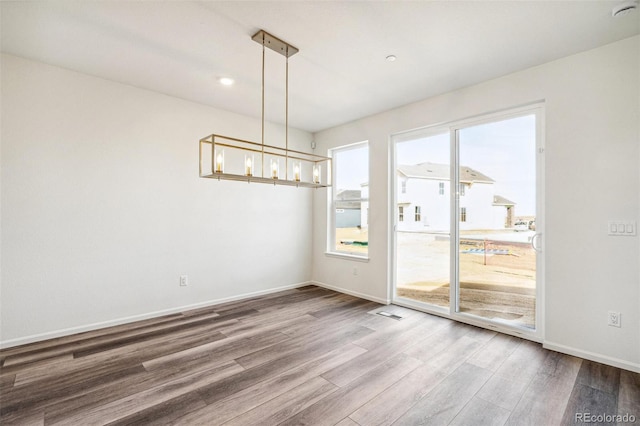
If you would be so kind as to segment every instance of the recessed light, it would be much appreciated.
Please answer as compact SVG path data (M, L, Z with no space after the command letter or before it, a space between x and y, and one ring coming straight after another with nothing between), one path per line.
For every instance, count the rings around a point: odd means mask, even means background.
M394 55L388 55L387 57L386 55L386 60L390 62L396 61L397 57Z
M234 79L226 77L223 77L218 79L219 83L225 86L230 86L234 84Z

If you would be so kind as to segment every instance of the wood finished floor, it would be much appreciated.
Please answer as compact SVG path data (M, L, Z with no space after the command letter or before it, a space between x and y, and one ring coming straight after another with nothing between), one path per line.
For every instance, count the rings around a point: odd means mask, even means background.
M384 306L312 286L205 308L0 351L0 423L27 425L55 424L164 425L391 425L549 425L574 424L576 413L634 415L640 424L640 374L542 349L539 344L395 306ZM374 314L381 309L406 316L400 321Z

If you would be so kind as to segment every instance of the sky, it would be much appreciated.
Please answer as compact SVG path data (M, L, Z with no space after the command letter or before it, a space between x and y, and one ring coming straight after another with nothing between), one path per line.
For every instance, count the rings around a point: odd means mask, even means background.
M494 180L495 195L500 195L516 203L515 216L535 216L536 163L535 116L529 115L501 121L468 127L460 130L460 144L459 153L461 165L473 168ZM397 143L396 150L397 164L416 164L427 162L450 164L449 134L445 129L445 133L428 137L418 136L414 139ZM336 164L337 171L335 184L338 189L360 189L360 184L368 181L368 162L360 160L366 157L368 150L366 146L339 152Z
M536 164L535 115L521 117L464 128L460 130L459 141L459 149L460 165L470 167L488 176L494 180L495 195L500 195L516 203L515 216L535 215ZM416 164L427 162L450 164L450 156L449 133L397 143L397 164Z

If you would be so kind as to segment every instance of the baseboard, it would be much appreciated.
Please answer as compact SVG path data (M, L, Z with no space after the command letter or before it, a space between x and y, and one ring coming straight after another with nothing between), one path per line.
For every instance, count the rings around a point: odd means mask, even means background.
M182 306L127 317L58 330L4 341L0 341L0 349L4 349L45 340L62 337L75 334L109 327L133 322L185 311L235 301L246 299L314 284L314 282L309 281L265 290L264 290L218 299Z
M320 287L326 288L334 291L346 294L363 299L368 300L386 305L388 305L391 303L390 300L376 297L346 289L317 281L311 281L310 284L316 285Z
M543 348L555 351L601 363L638 373L640 373L640 364L630 362L616 358L610 357L604 355L582 350L575 348L547 341L543 343Z

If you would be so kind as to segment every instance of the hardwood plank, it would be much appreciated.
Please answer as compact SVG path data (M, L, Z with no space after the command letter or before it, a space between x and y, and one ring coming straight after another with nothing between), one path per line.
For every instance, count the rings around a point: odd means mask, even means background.
M259 382L276 376L305 362L310 358L316 357L348 343L373 331L357 326L340 329L321 338L306 342L298 348L270 361L244 371L232 377L200 390L200 394L207 403L211 404Z
M249 337L244 337L228 338L201 345L148 360L141 363L147 371L153 371L159 369L182 367L186 365L195 366L208 363L214 360L220 362L235 359L285 341L289 339L289 337L279 332L271 331L266 332Z
M570 376L565 374L553 376L541 373L535 375L521 399L512 412L507 424L512 425L520 425L561 424L565 410L575 382L575 376Z
M620 386L618 396L618 415L633 414L638 419L640 419L640 373L635 373L630 371L622 370L620 372Z
M4 374L0 374L0 395L7 392L14 386L16 375L14 374L8 374L2 373Z
M481 350L472 355L467 361L472 364L495 372L504 362L517 348L522 343L522 339L512 336L501 334L498 333L483 346Z
M318 322L319 320L311 315L305 314L302 315L294 314L285 315L269 318L266 318L264 322L260 321L239 321L234 325L225 328L222 333L230 337L247 336L269 330L276 330L284 334L293 334L298 329Z
M542 348L540 344L528 341L523 341L503 363L496 371L497 374L510 379L523 380L530 380L535 377L539 369L546 357L547 352Z
M52 375L52 372L67 369L73 368L74 359L72 354L67 354L52 358L48 358L38 361L33 362L27 366L23 364L15 367L16 368L8 367L7 370L12 371L16 371L15 376L16 377L15 386L21 386L37 380L41 380Z
M203 400L193 393L188 393L141 410L113 422L107 423L110 426L129 426L152 425L159 425L166 424L188 413L202 408L206 406Z
M12 366L31 363L37 361L56 357L62 355L80 352L104 345L123 343L128 339L141 341L145 339L149 339L207 323L214 319L218 320L219 315L215 313L215 316L208 316L204 318L198 317L187 319L181 316L175 317L157 324L146 322L144 326L133 326L129 329L120 327L116 330L107 329L103 334L94 333L93 337L80 340L75 340L65 343L61 343L56 340L49 346L40 350L6 357L5 366Z
M281 357L284 355L297 351L309 345L313 345L330 336L332 330L337 330L338 333L342 332L341 326L346 324L347 328L359 329L361 333L361 337L373 333L373 330L358 326L349 325L351 321L347 321L332 323L314 323L305 327L308 331L304 335L294 336L282 344L266 348L241 357L237 358L237 362L245 368L249 369Z
M202 409L179 419L178 424L199 424L211 426L221 424L266 402L339 365L350 360L364 352L363 348L350 344L346 344L332 351L310 359L305 363L284 372L270 379L264 380L233 394Z
M42 426L45 424L44 419L44 411L36 409L37 410L26 410L19 412L13 412L10 414L0 417L0 423L4 426Z
M22 376L23 377L29 374L23 374L27 370L30 372L39 370L44 371L49 371L58 367L61 365L67 364L73 360L73 355L70 353L49 357L41 358L25 364L15 364L3 367L0 370L0 375L9 375L13 374L17 376L17 382L19 383L23 382Z
M379 332L372 333L361 339L354 341L354 344L370 349L369 350L351 361L339 366L323 375L324 378L337 385L342 387L369 371L412 346L418 343L426 338L432 330L430 330L430 324L420 325L418 322L415 327L409 329L403 332L394 329L395 332L391 334L383 333L386 337L384 344L379 344L370 348L369 337ZM372 340L377 343L379 339L375 338Z
M440 369L446 372L451 372L460 366L482 346L482 343L472 338L468 335L464 335L450 346L446 351L442 351L435 355L425 363L434 368Z
M144 373L144 368L140 365L132 367L116 369L104 373L96 372L90 377L85 377L81 380L75 380L71 382L65 382L61 380L57 383L51 383L46 386L25 386L14 389L6 395L2 395L2 403L0 409L0 413L3 417L20 411L34 409L42 410L53 403L77 394L81 394L86 390L120 380L120 379L139 375Z
M511 411L506 424L550 424L572 423L576 410L613 410L609 414L638 414L640 399L640 375L543 349L538 344L396 306L385 306L316 287L307 287L203 308L0 351L0 424L199 424L211 426L229 422L233 424L340 424L344 426L386 424L503 424L507 412ZM405 317L398 321L375 314L382 309Z
M505 424L510 415L510 411L479 398L474 397L471 400L453 420L449 425L454 426L466 426L470 425L479 426L501 426Z
M335 391L338 387L325 380L320 377L316 377L243 414L224 424L232 426L249 426L276 425L284 421L317 402L329 394Z
M365 375L334 392L313 405L284 421L280 425L333 425L337 423L375 396L401 379L420 365L420 361L409 357L404 354L400 354Z
M165 322L171 322L184 317L181 313L176 313L159 317L128 323L70 335L13 347L0 350L0 360L3 360L10 356L14 356L28 352L36 352L45 351L50 348L66 344L90 339L96 337L101 337L125 331L128 331L149 326L157 326Z
M436 387L419 401L393 424L396 425L448 425L480 388L484 385L491 375L490 371L465 362L447 377Z
M227 316L220 316L213 319L208 318L201 320L186 323L146 333L142 335L133 336L122 338L112 342L101 342L97 344L77 350L73 350L74 358L78 358L119 348L136 343L141 343L147 341L151 341L159 337L165 337L169 334L175 335L175 333L183 331L190 332L200 332L200 326L213 326L209 330L217 329L220 324L225 324L223 319L234 319ZM257 313L257 311L250 310L237 313L237 315L242 316L250 314ZM221 339L227 337L221 333L218 333Z
M336 424L336 426L359 426L361 425L348 417L347 417L343 419L343 420Z
M260 310L266 308L272 308L276 306L290 305L314 298L318 298L327 294L327 290L318 288L318 289L303 292L297 291L294 289L269 295L266 297L255 297L257 298L237 302L226 306L221 306L216 309L216 311L222 314L237 309L238 306L251 309Z
M60 423L69 424L103 424L126 418L140 411L182 396L190 397L197 394L193 393L202 386L209 385L225 378L230 377L244 369L232 360L220 367L184 376L163 385L134 394L126 397L76 414L72 416L63 416L54 420L45 414L45 423L50 424L56 424Z
M418 339L423 339L434 333L445 326L447 324L441 322L432 320L433 317L425 314L420 315L414 315L401 320L395 320L386 318L391 324L353 343L370 350L383 346L389 346L392 341L402 340L400 336L406 333L413 333ZM414 329L419 328L419 330Z
M479 342L484 344L491 340L498 334L496 331L484 329L479 327L474 326L470 326L471 328L469 332L465 336L473 339Z
M498 375L493 375L487 382L478 392L476 396L486 401L510 411L512 411L517 405L524 394L532 379L526 379L508 378Z
M583 360L579 358L553 351L547 351L546 357L537 373L560 377L567 377L571 380L575 379L581 369L582 362Z
M459 323L449 322L439 329L418 345L413 346L404 352L410 356L419 359L425 362L427 361L440 352L446 350L449 346L457 341L461 337L470 332L471 326Z
M138 366L145 360L168 354L188 348L197 346L224 338L219 332L210 333L211 328L204 328L195 331L191 330L175 333L169 341L162 337L118 348L81 358L70 364L58 364L36 380L30 381L38 393L52 393L71 386L76 386L85 379L88 375L100 377L115 374L120 370L124 370ZM24 373L32 376L43 372L38 370L30 373ZM49 379L54 376L56 380Z
M361 425L390 425L410 409L416 403L424 397L447 377L448 373L443 370L437 369L429 365L424 365L417 368L408 374L401 380L379 394L354 412L349 417Z
M576 383L591 387L607 393L609 393L617 397L620 384L620 369L588 360L584 360L577 378Z
M82 393L77 393L61 400L55 400L55 404L49 404L46 409L46 417L51 421L84 412L126 397L135 394L164 385L187 375L195 373L223 368L230 363L228 359L224 361L215 361L195 367L191 365L185 365L161 369L151 372L144 372L135 376L129 376L103 384L99 384L88 389Z
M584 423L584 415L605 415L614 416L618 414L617 399L614 395L577 382L571 394L562 419L562 424L567 424ZM606 421L603 423L612 423Z

